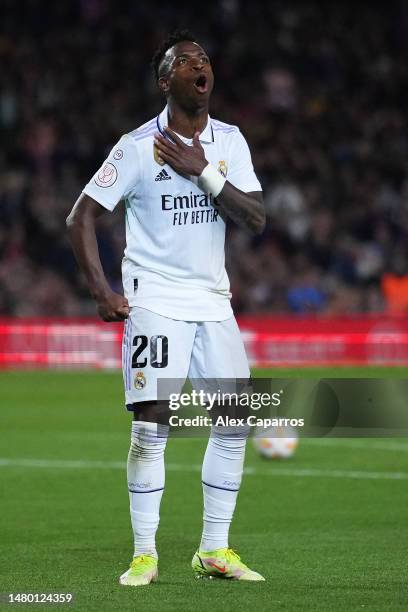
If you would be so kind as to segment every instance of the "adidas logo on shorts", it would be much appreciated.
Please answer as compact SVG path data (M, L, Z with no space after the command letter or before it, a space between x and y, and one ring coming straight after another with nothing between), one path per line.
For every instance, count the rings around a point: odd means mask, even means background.
M155 178L155 180L156 182L166 180L171 180L171 176L167 173L165 169L163 169Z

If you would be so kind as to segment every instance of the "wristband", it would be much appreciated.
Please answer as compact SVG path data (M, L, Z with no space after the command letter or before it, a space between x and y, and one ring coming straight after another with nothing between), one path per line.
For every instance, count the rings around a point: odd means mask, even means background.
M198 185L203 191L208 193L212 193L213 197L216 198L222 190L227 179L221 175L211 164L208 164L198 178Z

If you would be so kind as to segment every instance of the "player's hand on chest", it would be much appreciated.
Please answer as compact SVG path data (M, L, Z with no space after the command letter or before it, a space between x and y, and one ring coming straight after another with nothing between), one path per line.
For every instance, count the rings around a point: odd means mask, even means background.
M199 133L197 132L194 136L192 145L185 144L173 131L168 128L163 128L171 139L165 137L160 134L157 134L154 141L159 161L163 161L168 164L178 173L185 176L200 176L202 172L208 163L206 159L204 150L199 140Z

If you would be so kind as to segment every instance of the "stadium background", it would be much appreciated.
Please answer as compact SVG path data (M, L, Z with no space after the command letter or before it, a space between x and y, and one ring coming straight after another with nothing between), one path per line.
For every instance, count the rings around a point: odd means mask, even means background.
M7 369L0 373L2 522L0 545L0 591L75 592L77 610L133 610L136 603L149 609L208 609L209 604L236 611L237 602L266 609L404 610L408 596L406 578L408 447L406 439L304 439L288 465L265 463L248 447L246 476L232 533L233 544L268 578L266 585L196 584L187 571L200 529L201 497L199 470L205 440L171 440L167 452L167 485L159 537L162 579L155 589L135 595L115 585L131 554L124 471L129 424L121 408L122 387L118 370L121 326L100 324L66 239L65 219L81 189L119 136L147 120L162 107L149 64L157 44L173 27L189 26L210 53L217 78L210 114L241 127L251 146L254 164L264 189L268 223L264 236L253 238L231 225L227 242L227 265L237 312L253 366L270 366L253 374L281 377L406 377L408 358L408 167L407 99L408 7L402 0L383 3L336 3L227 0L202 4L100 0L2 0L0 27L0 132L0 365ZM120 262L124 239L122 209L104 217L99 226L100 254L111 285L120 292ZM278 369L293 364L321 368ZM51 371L27 371L45 366Z
M72 257L65 230L65 218L78 194L119 136L146 121L163 107L150 67L151 55L168 31L181 23L189 25L211 56L217 80L210 111L216 118L239 125L250 143L254 163L264 189L269 227L262 237L252 238L232 226L228 243L228 267L233 293L233 304L237 313L283 312L335 314L408 310L408 191L407 170L408 148L406 102L408 95L408 9L406 3L391 1L374 7L369 3L269 2L228 0L210 3L198 11L194 3L177 10L177 3L88 0L49 2L2 0L0 51L2 65L0 111L2 139L0 195L0 314L21 316L73 316L94 314L94 308ZM123 246L122 210L113 217L107 215L100 230L101 257L111 283L120 289L120 262Z

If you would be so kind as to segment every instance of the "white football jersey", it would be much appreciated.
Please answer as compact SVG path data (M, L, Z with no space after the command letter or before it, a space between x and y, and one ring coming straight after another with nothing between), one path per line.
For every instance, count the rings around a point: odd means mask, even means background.
M154 133L162 132L167 120L167 106L161 114L134 131L123 136L113 148L108 157L83 191L111 212L123 198L126 211L126 247L122 264L124 292L131 306L138 306L173 319L189 321L222 321L231 317L229 281L225 268L224 244L225 240L225 224L214 204L212 193L204 193L197 185L197 177L183 177L168 165L158 163L154 150ZM206 127L200 137L207 161L220 171L233 185L244 192L262 191L254 171L247 143L237 127L209 118ZM191 140L180 137L186 143L191 145Z

